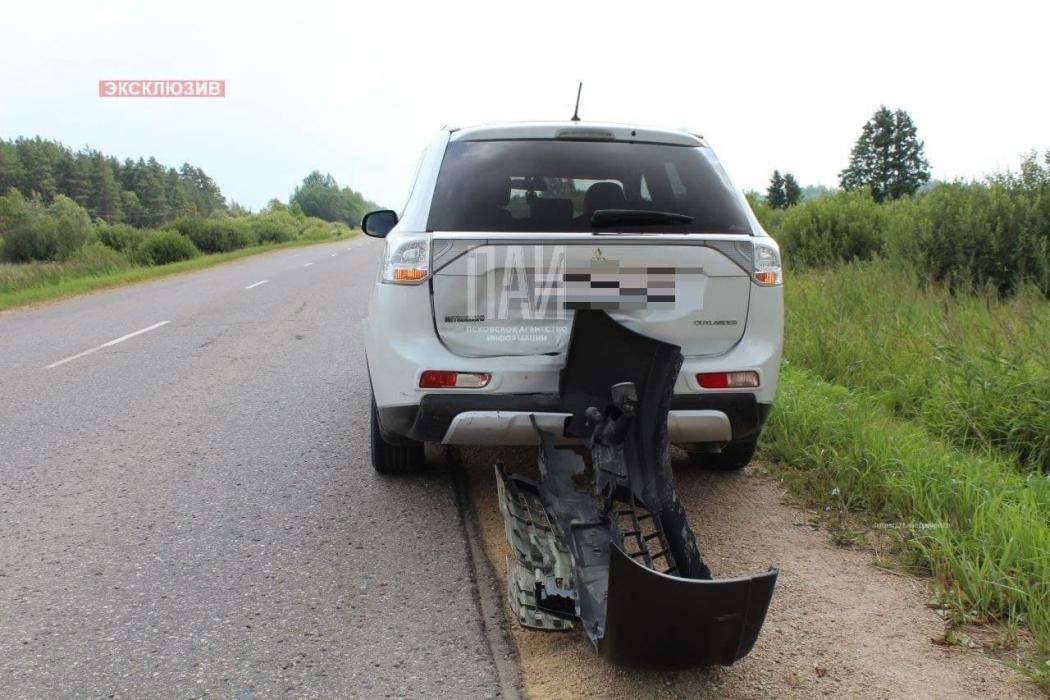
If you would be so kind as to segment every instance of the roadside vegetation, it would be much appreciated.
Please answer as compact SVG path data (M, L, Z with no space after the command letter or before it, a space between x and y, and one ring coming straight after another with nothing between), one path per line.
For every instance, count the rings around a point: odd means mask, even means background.
M896 543L896 565L937 580L938 602L951 623L993 622L1001 625L1000 651L1050 689L1050 162L1050 154L1025 157L1018 172L993 175L978 181L927 184L921 149L904 148L917 173L909 183L876 180L871 173L902 173L908 169L878 164L881 156L863 143L886 143L899 115L887 112L869 122L837 189L789 206L750 194L752 205L767 231L779 241L787 265L785 365L777 401L761 446L780 478L809 504L828 514L833 529L845 522L865 522ZM913 143L915 126L903 121Z
M0 309L17 305L209 265L276 247L335 239L350 235L366 211L378 206L331 178L316 171L307 176L286 203L274 199L257 214L226 200L214 182L201 170L186 163L178 169L163 167L154 158L120 161L89 149L75 152L57 143L38 138L0 141Z

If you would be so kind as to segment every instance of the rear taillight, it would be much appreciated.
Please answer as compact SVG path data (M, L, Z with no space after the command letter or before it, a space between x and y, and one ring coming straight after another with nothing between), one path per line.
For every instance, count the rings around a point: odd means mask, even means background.
M429 234L406 234L387 240L383 269L383 281L388 283L403 284L419 284L429 278L430 266L430 243Z
M476 373L441 370L426 370L420 375L419 388L429 389L450 388L482 388L488 385L492 375L488 373Z
M699 373L695 376L700 387L711 389L742 388L753 388L759 386L759 377L756 371L734 371L732 372L719 372Z
M753 278L759 284L765 286L772 286L783 283L783 275L779 250L773 244L762 242L755 242L753 250Z

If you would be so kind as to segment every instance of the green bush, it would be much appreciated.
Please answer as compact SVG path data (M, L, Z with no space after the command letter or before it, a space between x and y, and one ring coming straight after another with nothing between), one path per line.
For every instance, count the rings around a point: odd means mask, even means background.
M143 265L161 265L193 258L199 255L200 251L188 237L176 231L167 230L151 231L135 250L133 258L136 263Z
M99 242L94 242L86 245L74 253L62 266L67 276L76 276L85 275L98 276L130 268L131 264L128 255L117 251Z
M64 260L72 255L87 242L91 227L90 219L86 211L72 200L59 194L49 207L37 199L26 200L17 190L12 189L0 199L0 234L4 238L3 252L5 259L11 262L46 261Z
M958 289L990 285L1003 294L1011 294L1024 282L1033 282L1050 295L1050 179L1042 182L1007 176L982 183L951 183L937 186L922 197L922 216L915 219L912 231L915 241L915 262L929 275Z
M32 262L13 264L0 264L0 294L20 291L31 288L58 284L69 279L104 275L129 268L131 264L127 256L96 242L84 246L67 260L62 262Z
M260 243L281 243L296 240L300 235L299 224L296 218L286 211L275 211L265 214L251 217L250 224L255 236Z
M96 235L101 243L116 251L128 253L134 250L144 239L147 231L122 223L107 225L103 223L96 226Z
M176 230L190 239L199 250L206 253L226 252L258 244L259 240L249 223L241 218L226 217L198 218L185 217L175 221L173 225Z
M785 210L778 224L770 232L780 245L785 261L792 266L801 267L820 266L845 261L869 259L882 252L885 232L886 213L865 191L849 191L820 197Z
M56 195L53 201L47 210L48 217L54 222L56 241L56 260L66 260L87 243L89 235L93 231L90 217L85 209L69 198L63 195Z
M835 193L804 202L785 211L772 210L754 195L748 199L765 229L780 243L787 264L804 268L883 256L915 269L923 278L944 282L953 290L964 292L990 286L1002 295L1012 294L1025 284L1033 284L1050 297L1050 153L1044 166L1033 154L1024 160L1019 173L997 175L978 182L941 183L918 195L876 205L863 191Z

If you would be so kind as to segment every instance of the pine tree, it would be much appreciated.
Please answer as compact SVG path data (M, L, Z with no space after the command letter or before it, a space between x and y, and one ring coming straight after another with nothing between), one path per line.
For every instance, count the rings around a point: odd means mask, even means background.
M929 181L929 166L924 156L924 143L917 138L917 130L910 116L903 109L892 112L883 105L864 126L860 135L851 152L850 164L840 174L840 185L846 190L868 188L875 200L879 202L915 193L922 185Z
M781 209L787 206L787 201L785 189L785 180L778 170L775 170L771 178L769 187L767 188L766 200L769 206L775 209Z
M98 152L93 152L90 157L90 178L91 182L88 211L95 217L103 220L110 224L117 223L123 220L121 189L115 174L115 161L108 159Z
M145 227L149 225L150 221L149 211L141 204L138 197L134 191L124 189L121 193L121 207L124 217L124 221L133 226L140 227Z
M24 183L25 174L15 144L6 142L0 140L0 196L5 195L9 189L19 187Z
M785 208L798 204L801 200L801 187L792 173L785 173L784 179Z

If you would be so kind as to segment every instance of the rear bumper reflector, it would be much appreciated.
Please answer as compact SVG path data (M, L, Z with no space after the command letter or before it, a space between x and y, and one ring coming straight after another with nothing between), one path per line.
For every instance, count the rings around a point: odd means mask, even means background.
M701 387L711 389L744 388L753 388L759 386L759 374L754 371L734 371L730 372L718 372L700 373L696 375L696 380Z
M446 388L482 388L488 385L492 374L486 373L460 372L444 370L425 370L420 376L418 386L425 389Z

